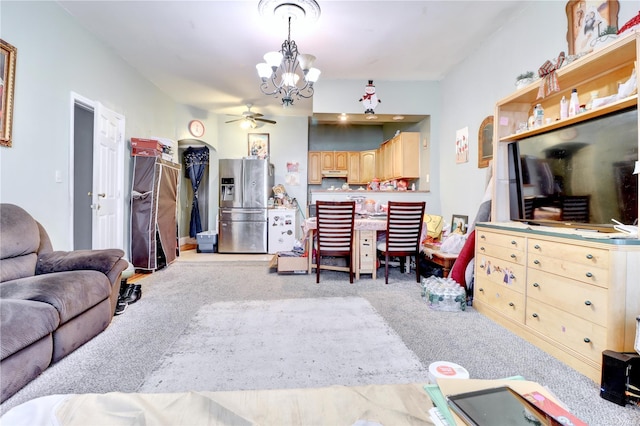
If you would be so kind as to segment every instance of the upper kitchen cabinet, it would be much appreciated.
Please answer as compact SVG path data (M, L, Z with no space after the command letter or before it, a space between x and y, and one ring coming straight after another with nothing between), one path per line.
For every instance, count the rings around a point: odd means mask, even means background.
M365 151L352 151L348 152L348 159L347 182L351 184L366 184L372 181L376 176L376 150L369 150Z
M317 151L310 151L308 154L308 184L321 184L322 182L321 152Z
M344 151L321 151L321 170L346 171L348 168L348 152Z
M369 150L367 151L363 151L359 153L360 181L360 183L367 183L372 181L376 176L376 150Z
M391 153L390 157L391 167L391 176L384 178L387 179L392 178L396 179L405 178L418 178L420 174L419 144L420 132L402 132L389 141ZM388 152L386 157L389 157Z

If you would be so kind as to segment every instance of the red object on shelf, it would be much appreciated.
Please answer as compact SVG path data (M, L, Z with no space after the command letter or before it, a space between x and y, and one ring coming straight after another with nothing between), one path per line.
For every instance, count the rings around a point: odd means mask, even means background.
M640 11L636 16L632 18L619 29L618 34L619 35L632 28L638 25L640 25Z
M139 147L132 147L132 151L131 155L134 156L156 157L161 157L162 155L162 150L158 150L153 148Z
M150 148L162 152L162 144L157 140L153 139L135 138L131 138L131 148Z

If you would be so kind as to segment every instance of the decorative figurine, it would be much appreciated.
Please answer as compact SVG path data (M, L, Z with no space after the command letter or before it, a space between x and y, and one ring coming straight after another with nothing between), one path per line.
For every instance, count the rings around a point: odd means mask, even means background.
M361 99L359 100L365 108L365 114L374 114L374 110L377 105L381 100L377 98L375 86L373 84L373 80L368 80L368 84L365 87L365 93Z

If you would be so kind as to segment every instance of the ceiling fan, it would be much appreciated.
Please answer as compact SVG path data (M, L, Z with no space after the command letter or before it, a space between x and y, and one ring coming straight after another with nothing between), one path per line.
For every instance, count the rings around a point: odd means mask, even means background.
M226 114L230 116L240 117L233 120L226 121L225 123L231 123L241 121L241 127L246 128L254 128L258 127L258 122L260 122L272 124L276 124L276 121L271 120L263 118L263 114L251 111L252 104L246 104L247 110L242 113L242 115L238 115Z

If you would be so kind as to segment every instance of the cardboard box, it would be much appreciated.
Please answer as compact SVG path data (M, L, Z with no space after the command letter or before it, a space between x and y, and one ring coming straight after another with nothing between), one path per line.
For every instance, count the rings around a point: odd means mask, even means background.
M277 259L277 273L308 274L308 257L293 257L281 256L277 255L273 257Z
M144 148L132 147L132 151L131 155L134 156L156 157L160 157L162 156L162 152L152 148Z
M157 140L153 139L135 138L131 138L131 148L148 148L156 150L162 152L163 150L162 144Z

